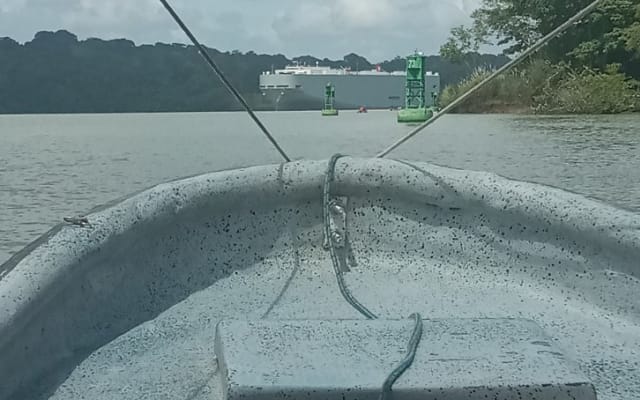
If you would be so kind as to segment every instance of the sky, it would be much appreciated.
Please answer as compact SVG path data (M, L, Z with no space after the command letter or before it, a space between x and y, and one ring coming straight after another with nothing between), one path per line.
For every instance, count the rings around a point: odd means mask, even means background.
M482 0L231 0L169 0L176 11L204 45L224 51L237 50L273 54L280 53L290 57L301 55L311 55L321 58L341 59L345 55L352 52L365 56L372 62L405 55L417 49L427 54L436 54L453 26L470 23L470 15ZM162 42L185 43L189 41L175 24L158 0L0 0L0 37L8 36L20 42L30 41L37 31L65 29L77 35L81 39L96 37L104 39L121 38L131 39L138 44Z

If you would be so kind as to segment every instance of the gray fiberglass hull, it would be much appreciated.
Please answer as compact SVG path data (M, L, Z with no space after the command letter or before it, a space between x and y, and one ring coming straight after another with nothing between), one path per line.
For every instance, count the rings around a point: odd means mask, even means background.
M322 188L327 162L305 161L219 172L162 184L87 215L90 226L61 225L0 266L0 398L179 399L221 398L214 340L217 322L224 319L271 320L329 320L362 318L341 298L328 252L323 247ZM418 310L424 318L523 318L536 321L595 387L600 399L640 399L640 216L557 189L505 179L494 175L391 160L342 158L337 162L333 193L348 198L346 221L350 267L343 277L351 292L381 318L403 318Z

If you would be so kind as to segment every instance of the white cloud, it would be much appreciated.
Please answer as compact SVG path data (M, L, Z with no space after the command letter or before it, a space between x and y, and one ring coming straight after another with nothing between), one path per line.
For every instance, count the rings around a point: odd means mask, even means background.
M348 53L353 52L364 55L373 61L405 54L418 48L428 53L435 53L447 37L451 27L469 22L469 15L481 0L325 0L321 1L299 0L260 1L256 0L171 0L172 6L204 44L224 51L235 49L268 53L283 53L289 56L308 54L324 57L339 58ZM177 27L158 0L0 0L0 36L10 36L20 41L30 40L36 31L66 29L77 34L80 38L97 37L108 39L125 37L138 43L173 42L187 42L187 38Z
M274 17L271 26L272 29L280 34L283 39L296 39L288 36L291 34L300 34L304 35L311 32L323 32L330 35L334 32L335 22L331 7L327 4L323 3L317 4L301 3L293 8L278 12Z
M151 35L144 35L145 31L155 34L160 27L167 26L169 22L159 2L152 0L138 0L134 1L120 0L103 1L99 0L66 0L67 8L60 14L59 18L62 27L81 36L90 36L112 38L135 36L131 39L138 39L148 40Z
M20 9L24 8L27 2L27 0L3 0L0 4L0 14L7 14L15 12Z
M331 11L340 25L347 26L352 29L365 28L370 28L384 26L385 22L394 19L396 10L391 0L334 0Z
M161 16L161 10L157 1L153 0L138 0L134 1L124 0L113 0L109 1L93 0L77 0L74 5L69 4L69 11L62 14L63 20L72 26L97 25L108 26L121 25L125 23L134 23L138 21L145 23L149 21L157 21Z
M355 52L377 60L405 54L418 48L428 53L435 53L446 39L451 27L470 22L469 15L481 0L326 0L320 3L299 2L281 12L274 21L273 28L281 42L297 54L316 54L312 49L322 42L323 55L338 57L350 52Z

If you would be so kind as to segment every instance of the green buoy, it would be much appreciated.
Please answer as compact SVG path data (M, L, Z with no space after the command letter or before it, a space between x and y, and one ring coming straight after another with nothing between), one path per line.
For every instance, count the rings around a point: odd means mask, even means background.
M412 55L408 56L406 62L406 80L405 107L398 112L397 121L403 123L409 123L424 122L433 116L433 111L426 107L425 98L425 63L426 58L420 53L417 52Z
M327 83L325 88L324 105L322 111L322 116L338 116L338 110L334 107L335 97L335 88L331 83Z

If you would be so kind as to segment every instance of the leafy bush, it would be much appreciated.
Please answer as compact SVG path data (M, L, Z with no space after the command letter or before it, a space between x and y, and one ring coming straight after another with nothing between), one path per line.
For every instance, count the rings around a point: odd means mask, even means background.
M619 71L619 65L612 65L602 72L586 69L577 72L564 64L554 64L541 60L534 60L517 69L512 70L498 77L457 107L453 112L530 112L554 114L561 113L586 113L593 114L616 113L632 111L640 111L640 84ZM440 98L440 107L446 106L490 75L491 71L478 69L467 79L456 85L446 86Z
M640 111L640 86L638 82L629 78L618 70L618 66L609 66L605 72L599 72L586 68L579 72L569 70L563 74L563 78L556 81L554 85L547 85L540 95L535 98L534 110L539 113L611 114L634 111Z

